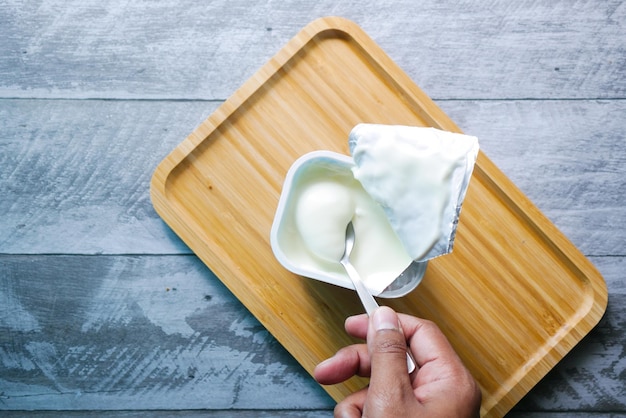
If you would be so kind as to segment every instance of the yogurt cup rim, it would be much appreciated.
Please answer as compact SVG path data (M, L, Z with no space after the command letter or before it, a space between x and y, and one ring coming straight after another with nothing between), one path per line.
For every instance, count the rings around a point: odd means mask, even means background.
M306 277L318 279L327 282L340 286L345 287L344 281L334 275L320 273L319 271L305 268L293 263L285 254L281 247L278 237L285 213L285 209L289 199L293 191L292 186L300 171L305 168L308 164L323 161L350 169L354 164L353 159L349 156L335 152L326 150L317 150L306 153L294 161L286 174L274 219L272 225L270 233L270 241L272 250L275 256L282 265L292 272Z

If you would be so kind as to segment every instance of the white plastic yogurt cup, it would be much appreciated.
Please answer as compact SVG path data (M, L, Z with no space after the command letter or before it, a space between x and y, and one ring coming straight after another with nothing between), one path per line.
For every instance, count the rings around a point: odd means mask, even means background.
M277 260L288 270L296 274L353 290L353 285L339 262L342 253L345 236L345 226L352 219L356 232L356 246L351 258L369 290L376 296L391 298L401 297L414 290L421 281L427 266L426 262L419 263L412 260L393 231L383 210L363 189L352 173L354 162L351 157L330 151L315 151L304 155L295 161L287 173L271 230L270 236L272 249Z

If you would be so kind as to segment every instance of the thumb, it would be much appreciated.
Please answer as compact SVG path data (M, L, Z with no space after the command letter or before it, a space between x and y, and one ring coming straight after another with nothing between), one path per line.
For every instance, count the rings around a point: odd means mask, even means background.
M369 407L375 409L381 408L388 411L410 400L415 401L409 375L407 369L406 352L407 348L406 340L399 321L398 315L391 308L383 306L377 309L370 319L367 337L367 342L371 363L371 374L368 401L372 401Z

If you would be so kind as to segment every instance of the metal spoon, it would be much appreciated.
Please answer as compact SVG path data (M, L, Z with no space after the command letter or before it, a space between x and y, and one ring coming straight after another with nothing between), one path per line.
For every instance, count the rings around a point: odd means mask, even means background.
M346 233L345 248L340 262L344 267L368 315L370 317L379 306L373 297L362 282L358 273L350 261L350 256L354 246L355 234L352 220L347 224ZM407 364L408 372L412 373L416 368L414 359L413 359L411 354L407 349Z

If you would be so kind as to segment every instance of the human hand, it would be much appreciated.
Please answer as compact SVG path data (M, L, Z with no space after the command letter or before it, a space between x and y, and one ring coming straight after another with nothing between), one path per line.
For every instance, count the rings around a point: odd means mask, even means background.
M349 395L336 406L334 414L337 418L367 417L372 418L394 417L478 417L482 395L477 384L441 331L433 322L407 315L397 314L389 307L379 307L369 320L365 314L347 318L345 325L346 331L353 337L367 339L367 344L357 344L342 348L332 357L319 364L314 371L315 379L322 384L334 384L342 382L355 375L371 377L369 387ZM417 364L417 369L410 376L407 371L406 357L407 341Z

